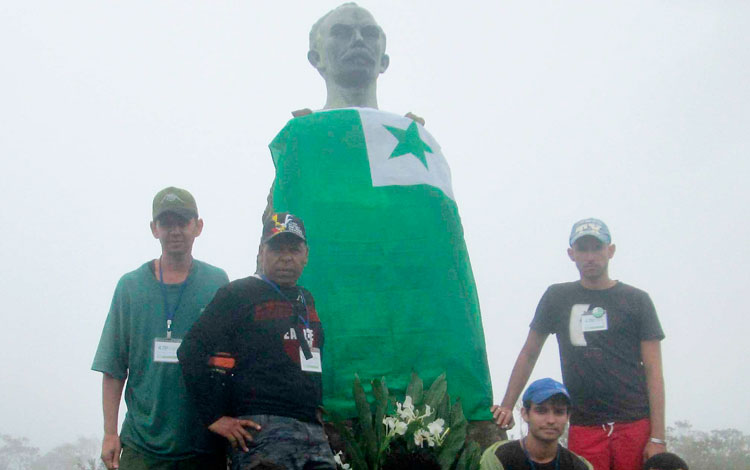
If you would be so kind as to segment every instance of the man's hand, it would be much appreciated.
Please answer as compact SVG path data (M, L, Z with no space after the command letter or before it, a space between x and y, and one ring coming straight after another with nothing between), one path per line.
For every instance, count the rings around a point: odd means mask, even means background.
M644 449L644 462L654 455L668 451L665 444L660 444L649 441L646 445Z
M119 469L119 464L121 449L121 442L119 436L116 434L105 434L102 444L101 458L108 470Z
M493 414L493 418L496 424L502 429L509 429L513 427L515 423L514 422L512 408L506 406L498 405L493 405L490 410Z
M252 436L245 428L252 428L256 430L260 430L261 426L253 421L225 416L220 418L208 427L209 430L226 438L234 449L240 448L247 453L248 449L247 443L253 440Z

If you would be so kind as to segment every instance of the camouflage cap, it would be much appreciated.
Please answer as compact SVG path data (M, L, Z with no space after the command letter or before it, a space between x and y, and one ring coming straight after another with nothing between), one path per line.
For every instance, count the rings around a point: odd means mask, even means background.
M153 211L152 209L153 220L157 220L163 213L171 212L188 219L197 218L198 214L197 206L194 197L188 191L180 188L172 187L167 187L156 194L153 201Z

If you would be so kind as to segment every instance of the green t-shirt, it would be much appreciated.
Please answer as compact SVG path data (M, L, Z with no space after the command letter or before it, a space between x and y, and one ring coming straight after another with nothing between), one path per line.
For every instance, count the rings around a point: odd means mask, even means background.
M121 439L124 444L151 455L166 459L180 459L211 451L211 433L200 424L189 402L179 364L153 361L155 338L166 338L167 318L161 287L152 270L151 261L132 272L125 274L118 283L91 369L108 374L118 379L127 379L124 394L127 412L121 431ZM172 338L182 339L220 287L228 283L228 277L223 270L195 259L172 323ZM181 286L166 284L167 302L173 310L180 296Z

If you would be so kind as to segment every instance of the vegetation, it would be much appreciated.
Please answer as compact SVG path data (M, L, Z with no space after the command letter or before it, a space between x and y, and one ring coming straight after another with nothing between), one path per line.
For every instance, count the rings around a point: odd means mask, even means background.
M713 430L709 432L695 430L688 421L678 421L667 429L669 451L681 456L688 464L691 470L745 470L750 468L750 435L743 434L740 430L732 429Z
M444 374L437 378L426 392L423 383L417 374L413 374L404 398L391 396L384 379L371 381L374 403L369 403L358 376L354 381L353 394L358 416L352 430L343 421L335 424L346 444L346 452L344 456L337 455L341 468L356 470L375 470L398 468L407 460L423 462L418 468L430 468L434 465L443 470L478 470L480 454L479 447L475 442L466 442L467 421L463 413L460 401L451 402Z
M39 449L30 445L27 438L17 438L0 433L0 470L103 470L105 467L99 459L100 443L97 439L89 438L78 438L74 443L67 443L56 447L44 454L40 454Z

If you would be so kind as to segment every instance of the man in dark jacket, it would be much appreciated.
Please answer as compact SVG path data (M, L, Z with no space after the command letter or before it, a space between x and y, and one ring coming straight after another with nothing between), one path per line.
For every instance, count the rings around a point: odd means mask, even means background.
M232 470L274 464L290 469L334 469L335 462L317 414L322 401L321 385L323 332L311 293L296 284L308 260L308 249L303 222L292 214L272 214L265 223L260 257L261 273L235 281L220 289L201 317L187 335L178 353L188 391L200 415L208 429L226 438L231 446Z

